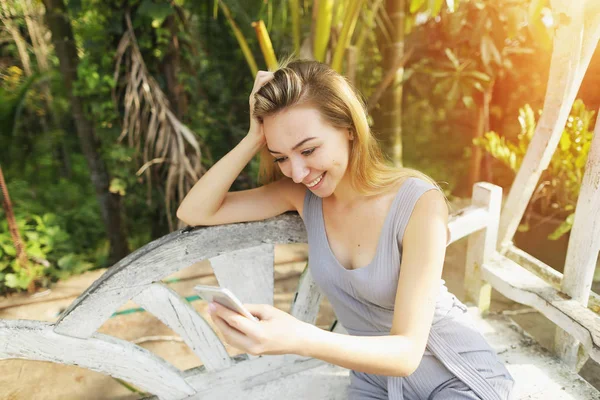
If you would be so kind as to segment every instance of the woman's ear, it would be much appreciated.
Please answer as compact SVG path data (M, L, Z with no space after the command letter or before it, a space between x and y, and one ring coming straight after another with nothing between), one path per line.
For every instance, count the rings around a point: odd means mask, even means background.
M350 141L354 140L354 135L353 130L349 128L348 131L348 138Z

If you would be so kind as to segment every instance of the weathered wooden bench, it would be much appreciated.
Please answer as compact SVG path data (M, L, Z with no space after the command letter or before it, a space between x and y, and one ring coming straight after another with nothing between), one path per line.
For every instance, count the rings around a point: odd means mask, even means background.
M274 244L307 242L304 227L297 214L287 214L266 221L179 230L148 244L122 260L108 270L71 304L56 323L22 320L0 320L0 359L20 358L76 365L124 380L162 399L219 399L241 397L247 399L344 399L349 381L348 370L316 360L293 355L256 357L247 355L230 356L208 322L184 299L160 281L175 272L202 260L209 260L219 284L232 290L245 302L273 304L273 276ZM453 242L469 235L466 278L469 293L476 296L480 304L489 285L484 278L509 297L522 299L521 294L528 293L525 303L542 308L578 308L559 296L558 292L495 250L500 210L501 188L483 182L475 187L473 205L453 214L449 224ZM475 306L471 310L485 334L517 379L519 398L556 398L556 392L568 385L564 398L590 399L599 394L548 353L534 347L530 339L508 327L511 322L500 317L481 319ZM183 372L146 349L126 341L98 333L98 329L116 310L130 299L157 317L179 335L204 364ZM322 297L307 268L301 277L290 313L301 320L315 323ZM577 310L578 319L571 318L564 327L587 345L593 358L599 355L598 315L580 306ZM336 324L336 331L345 332L340 324Z

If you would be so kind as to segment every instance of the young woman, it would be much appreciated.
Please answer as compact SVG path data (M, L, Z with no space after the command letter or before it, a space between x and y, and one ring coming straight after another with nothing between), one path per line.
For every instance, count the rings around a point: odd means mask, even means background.
M447 225L448 211L445 197L430 178L414 170L390 167L385 161L368 125L364 104L346 80L326 65L311 61L294 61L273 72L258 72L250 98L251 123L247 136L199 180L180 205L177 216L189 225L212 225L266 219L291 210L297 210L307 227L311 274L329 299L339 320L350 336L321 330L269 305L245 305L260 321L254 321L214 303L209 306L212 318L228 343L250 354L278 354L293 353L313 357L351 369L350 399L509 399L514 380L469 319L464 305L446 289L441 276L448 236ZM265 185L251 190L229 192L232 182L257 152L261 152L261 172Z

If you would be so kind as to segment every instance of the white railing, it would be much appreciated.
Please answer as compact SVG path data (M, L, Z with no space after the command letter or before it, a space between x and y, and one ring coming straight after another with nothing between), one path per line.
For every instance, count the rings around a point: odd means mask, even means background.
M599 323L597 317L589 313L587 305L598 306L598 297L590 292L600 244L600 123L596 122L596 128L576 209L575 220L570 239L563 276L551 272L543 263L530 256L525 256L512 245L512 240L542 172L547 167L559 141L570 111L591 59L600 39L600 3L596 0L550 0L557 25L546 96L542 115L502 211L498 241L498 250L509 258L525 261L530 270L538 271L545 284L544 290L550 297L539 296L534 299L524 293L513 292L513 300L534 306L558 325L555 337L555 352L574 370L581 368L589 354L597 361ZM566 311L571 310L563 318L555 314L556 310ZM558 297L569 303L567 308L562 307ZM579 341L583 344L587 352L579 352ZM520 268L516 273L525 274Z

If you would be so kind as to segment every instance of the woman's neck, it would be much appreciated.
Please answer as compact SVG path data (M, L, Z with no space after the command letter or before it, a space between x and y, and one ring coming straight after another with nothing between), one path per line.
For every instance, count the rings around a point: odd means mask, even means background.
M348 176L346 174L338 184L335 190L330 197L330 201L343 208L356 204L356 200L357 201L364 196L356 190L352 185Z

